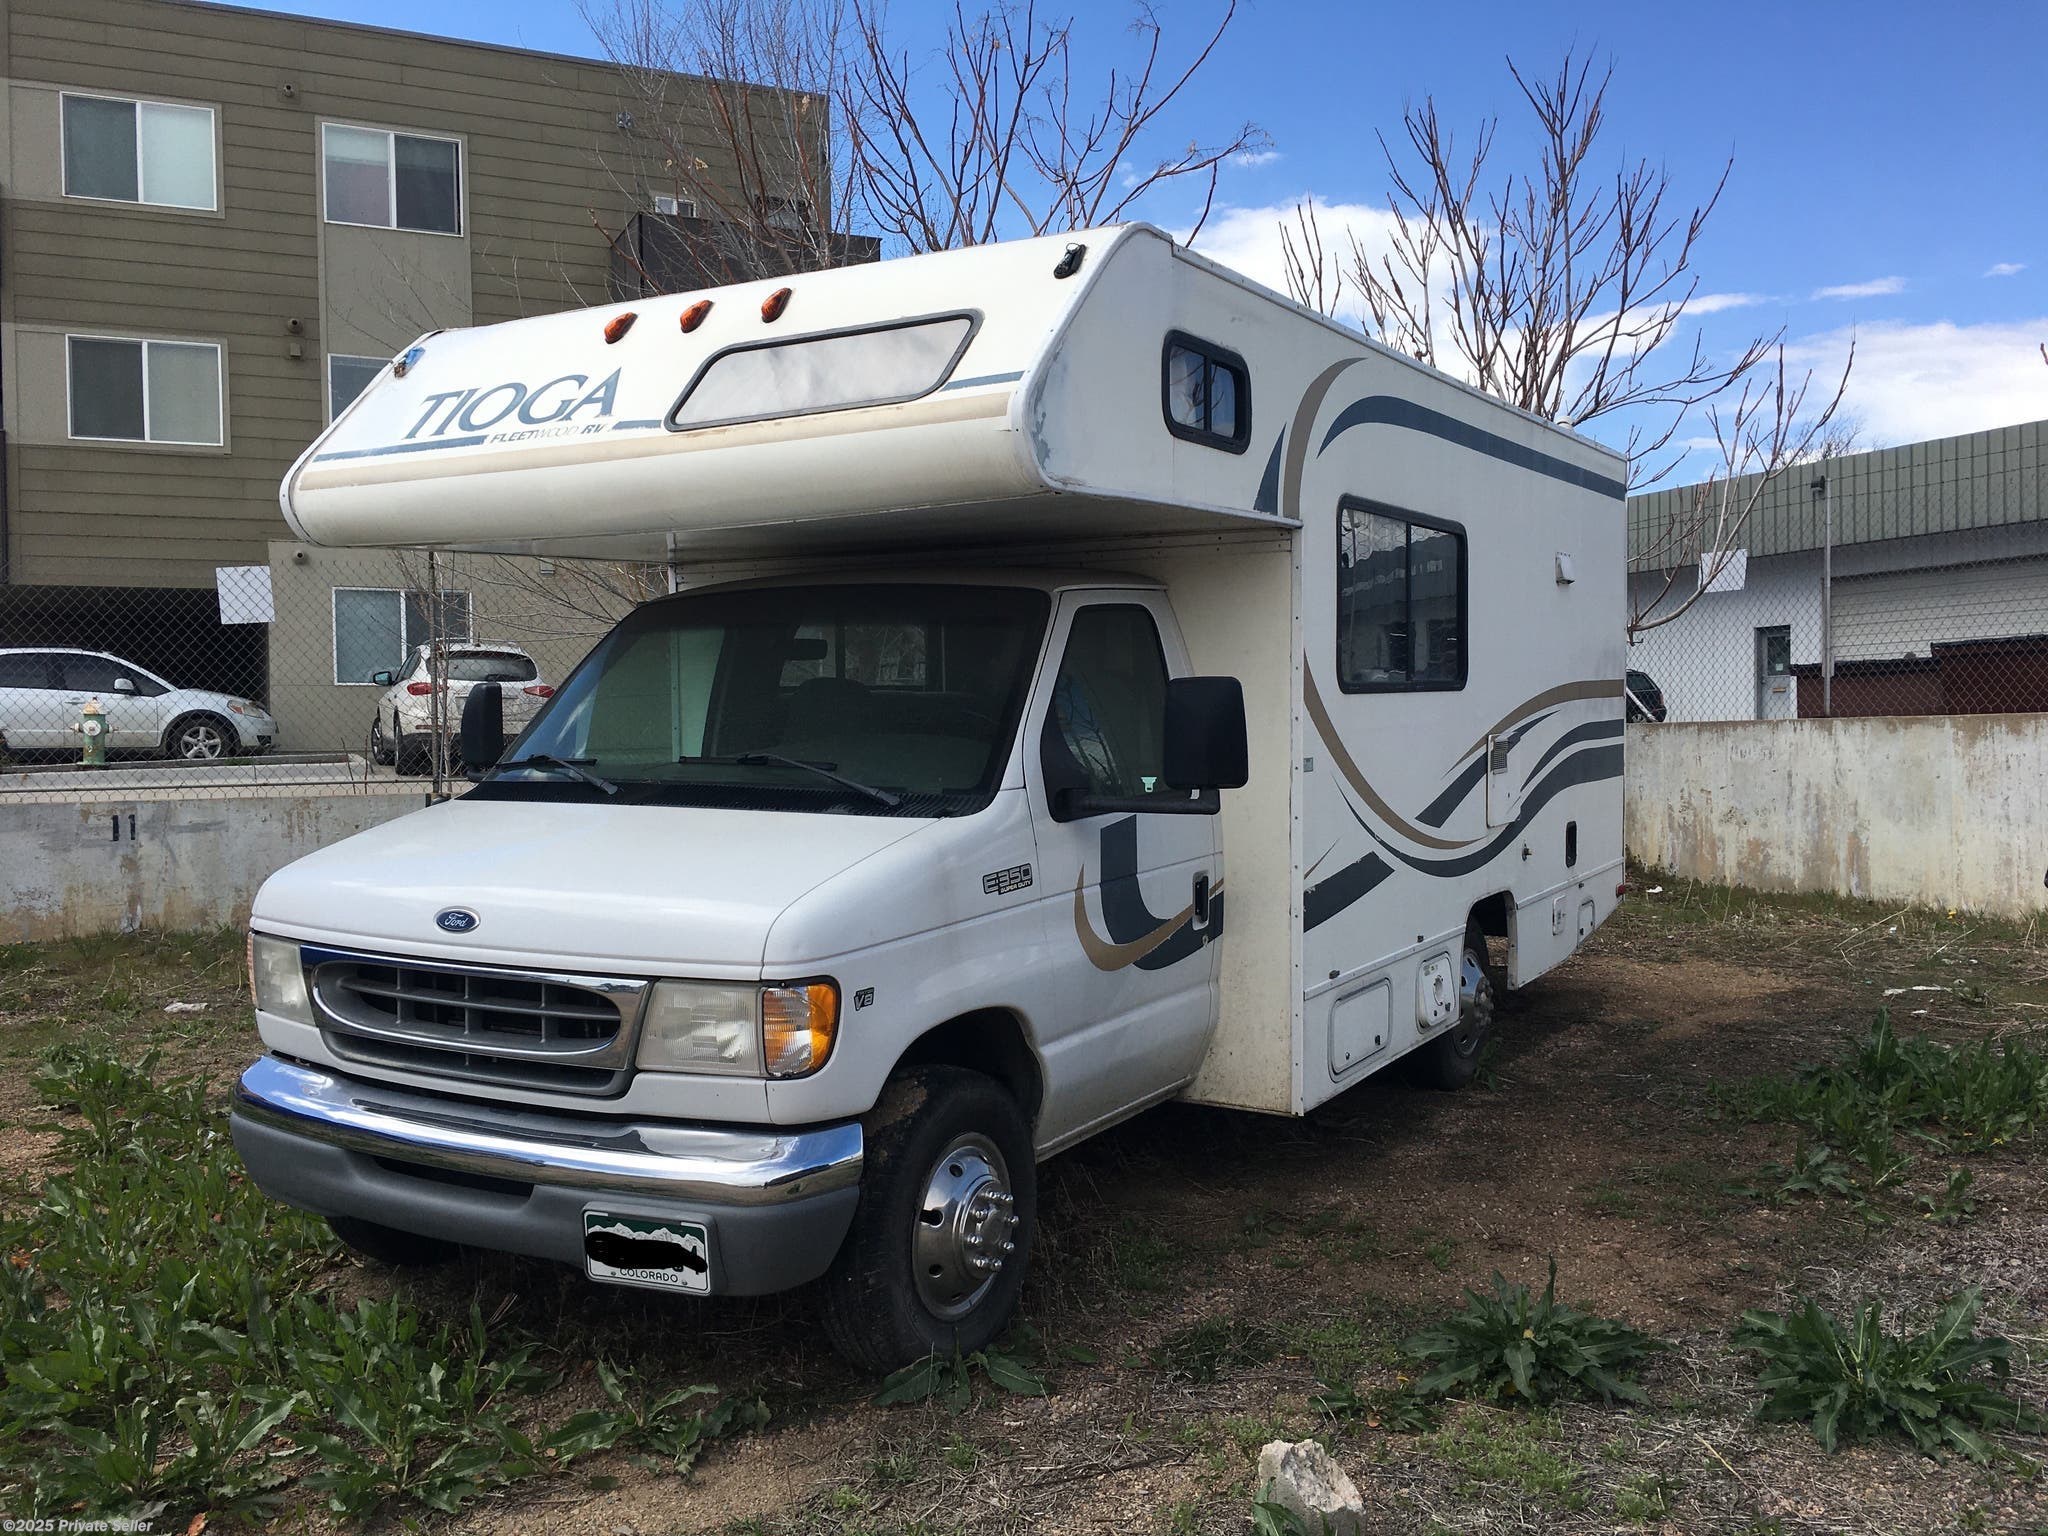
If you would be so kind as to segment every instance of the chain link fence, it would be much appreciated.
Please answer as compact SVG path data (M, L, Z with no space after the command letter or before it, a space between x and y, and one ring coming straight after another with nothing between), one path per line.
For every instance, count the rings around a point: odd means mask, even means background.
M1631 574L1630 719L1712 721L2048 711L2048 422L1794 466L1750 503L1741 484L1714 504L1749 508L1734 536L1686 538L1711 527L1695 488L1658 492L1630 500Z
M222 568L212 590L0 587L0 802L229 797L275 793L454 792L464 783L453 746L463 701L477 681L503 684L507 732L517 732L612 624L637 604L669 590L666 568L602 562L312 548L282 541L270 545L267 564Z

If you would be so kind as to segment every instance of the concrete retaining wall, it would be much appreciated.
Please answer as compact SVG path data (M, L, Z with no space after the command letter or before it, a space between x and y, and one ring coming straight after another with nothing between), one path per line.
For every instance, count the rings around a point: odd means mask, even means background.
M1633 859L1682 876L1769 891L1831 891L1858 898L2024 917L2048 908L2048 714L2012 714L1651 725L1630 725L1627 740L1626 846Z
M243 923L256 890L272 871L315 849L422 807L424 795L411 792L65 804L10 804L0 799L0 943L45 940L145 928L193 929Z

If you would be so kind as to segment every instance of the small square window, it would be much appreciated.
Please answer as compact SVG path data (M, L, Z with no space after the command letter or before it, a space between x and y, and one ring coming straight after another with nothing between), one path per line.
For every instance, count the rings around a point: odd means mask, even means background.
M1467 665L1465 639L1467 616L1465 539L1462 529L1346 502L1338 519L1337 674L1342 691L1361 692L1458 689L1464 686Z
M323 171L325 214L328 222L453 235L461 233L460 145L454 140L328 123L323 130Z
M1165 350L1163 387L1166 424L1174 436L1235 453L1243 453L1249 442L1248 370L1241 356L1177 332L1169 336Z
M222 352L217 344L82 336L67 337L69 435L75 439L125 441L188 446L219 446L223 443Z
M216 209L214 112L209 108L66 93L61 100L63 183L65 196L212 212Z
M383 358L329 354L328 367L329 421L338 418L370 384L380 376L386 364Z

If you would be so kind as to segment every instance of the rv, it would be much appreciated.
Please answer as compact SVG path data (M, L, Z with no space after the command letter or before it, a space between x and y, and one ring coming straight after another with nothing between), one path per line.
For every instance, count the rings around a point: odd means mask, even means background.
M508 745L487 683L464 706L465 792L300 859L264 884L251 915L251 979L264 1052L238 1085L233 1134L257 1183L380 1260L421 1263L462 1244L564 1261L601 1280L702 1296L816 1286L829 1337L864 1368L980 1347L1012 1314L1033 1246L1037 1162L1167 1099L1296 1117L1397 1063L1421 1083L1453 1089L1473 1077L1501 988L1525 986L1582 946L1622 897L1624 466L1614 454L1367 341L1138 225L622 303L421 338L304 453L281 487L285 518L304 541L647 562L673 569L679 589L626 615Z

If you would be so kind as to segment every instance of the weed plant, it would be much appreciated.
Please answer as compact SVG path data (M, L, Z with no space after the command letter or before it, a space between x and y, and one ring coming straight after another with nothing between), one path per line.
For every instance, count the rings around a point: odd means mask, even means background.
M1510 1284L1496 1271L1489 1293L1467 1290L1464 1309L1407 1340L1402 1349L1426 1368L1410 1390L1422 1398L1456 1396L1540 1405L1562 1397L1596 1397L1603 1401L1642 1401L1642 1394L1627 1373L1660 1343L1623 1324L1582 1311L1555 1299L1556 1267L1552 1259L1545 1288L1539 1297L1524 1284Z
M1761 1358L1760 1385L1768 1395L1758 1414L1763 1420L1807 1420L1820 1443L1831 1452L1843 1441L1902 1434L1930 1457L1953 1448L1982 1464L1995 1452L1984 1431L2040 1431L2048 1421L2001 1390L2011 1370L2012 1348L2005 1338L1976 1332L1982 1294L1973 1286L1952 1298L1929 1328L1906 1336L1884 1332L1879 1301L1867 1300L1846 1323L1804 1298L1791 1312L1745 1311L1733 1339L1738 1348L1756 1351Z

